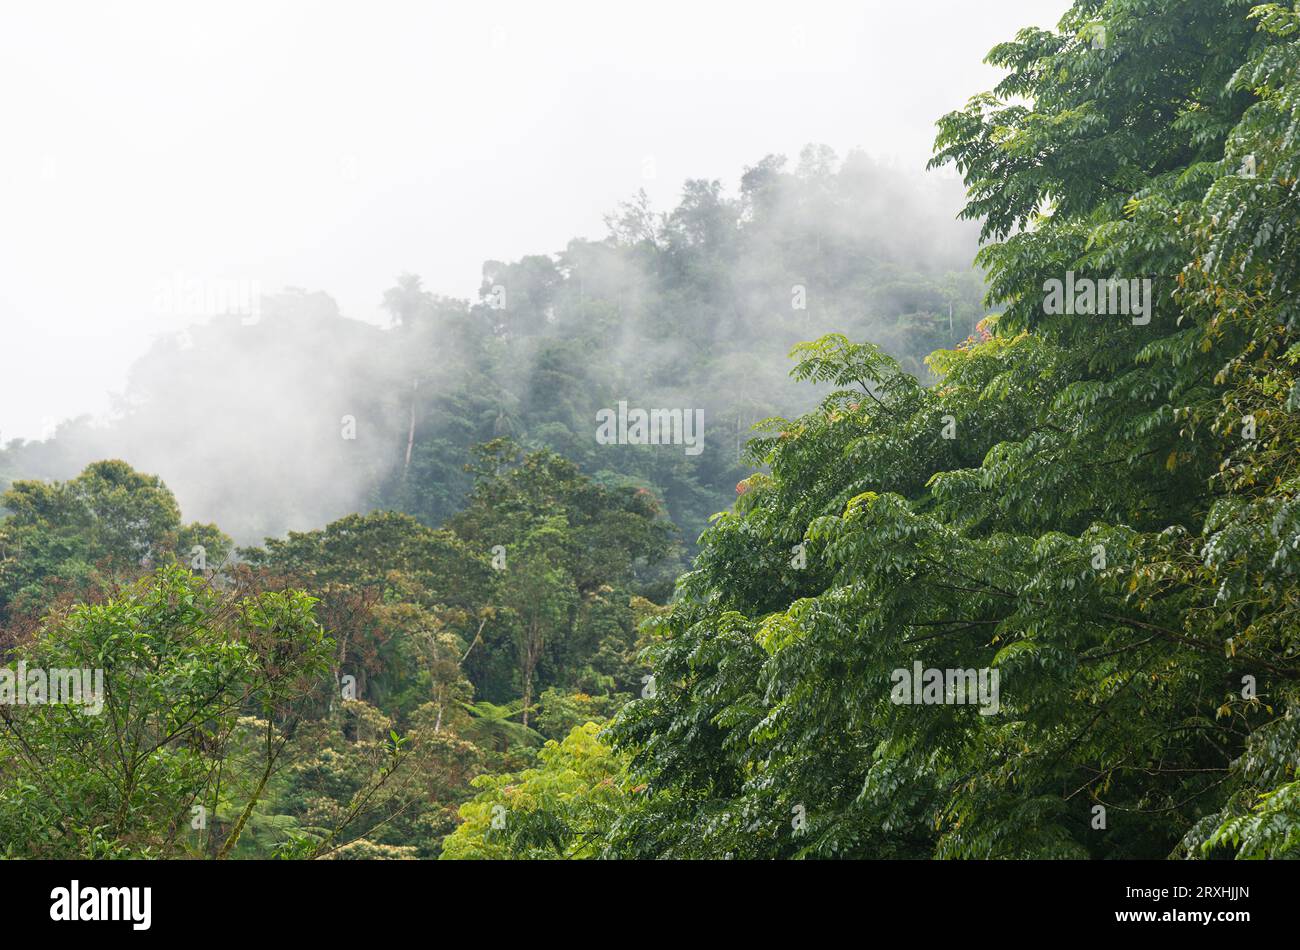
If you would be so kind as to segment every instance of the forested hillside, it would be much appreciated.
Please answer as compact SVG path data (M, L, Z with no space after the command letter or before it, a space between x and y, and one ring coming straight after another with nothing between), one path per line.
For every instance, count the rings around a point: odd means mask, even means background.
M733 199L716 182L690 181L677 208L658 215L639 197L610 216L608 238L485 268L479 303L444 299L407 275L383 296L394 325L385 331L343 318L324 294L281 294L252 326L217 319L139 363L124 410L112 425L67 424L52 441L7 446L0 540L0 612L9 678L1 677L0 854L7 857L566 858L1280 858L1300 855L1300 104L1300 7L1240 0L1077 0L1055 30L1025 29L989 54L1006 78L939 121L932 165L961 175L967 231L940 222L943 199L864 159L808 148L793 169L770 157L747 170ZM703 452L672 444L605 444L596 420L619 403L704 411ZM95 700L48 704L28 673L97 670ZM295 421L281 445L258 439L277 414Z
M642 193L607 216L609 234L601 240L573 239L562 252L484 263L478 302L439 297L409 273L381 295L392 325L386 330L343 316L327 293L290 290L263 298L259 314L219 316L162 341L134 366L117 415L109 421L70 420L47 442L13 442L0 455L0 477L69 479L94 460L119 457L166 480L192 518L216 522L242 544L318 526L355 511L401 510L436 528L458 511L472 480L465 470L474 446L500 437L563 454L603 485L646 487L665 507L687 549L747 471L740 451L755 421L813 406L816 394L787 380L789 347L834 329L875 340L920 375L926 353L963 339L981 317L982 284L972 264L979 228L952 220L962 201L958 183L883 166L858 153L841 162L824 147L809 146L794 164L772 155L746 170L733 194L717 181L688 181L678 207L657 213ZM621 400L644 406L687 406L704 411L704 451L697 455L595 443L595 412Z

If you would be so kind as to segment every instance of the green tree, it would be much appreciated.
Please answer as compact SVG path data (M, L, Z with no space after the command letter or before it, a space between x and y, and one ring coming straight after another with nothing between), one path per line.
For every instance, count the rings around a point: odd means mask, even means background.
M92 463L78 476L66 482L17 481L0 498L9 515L0 524L0 620L16 611L35 617L61 589L80 596L137 577L151 564L179 557L186 565L195 562L196 545L204 550L198 562L214 570L222 565L232 545L214 525L181 525L180 510L171 492L158 477L137 472L125 462L115 460Z
M1054 31L1025 30L989 58L1010 71L998 88L941 121L936 162L956 162L970 190L966 215L983 221L991 303L1004 311L967 344L929 359L938 384L925 389L876 348L833 335L797 348L795 377L833 387L817 410L793 421L773 420L751 451L768 472L742 482L736 509L715 519L651 650L658 693L628 705L611 731L656 802L618 824L611 844L621 855L1095 857L1286 853L1294 848L1292 716L1296 695L1294 511L1294 227L1295 12L1275 5L1079 0ZM1000 695L987 705L899 703L890 683L913 667L999 671ZM1052 280L1151 280L1146 313L1058 313L1045 302Z
M521 772L481 776L472 783L481 791L460 809L461 824L444 841L442 859L546 859L595 857L601 853L605 830L634 805L639 791L630 785L624 773L624 759L600 740L600 723L590 722L573 728L562 741L549 740L539 754L539 766Z
M306 697L319 688L332 645L312 615L312 599L295 590L233 600L180 567L165 567L103 604L83 606L49 617L33 640L19 647L6 669L15 676L20 662L30 670L86 670L96 677L96 705L6 704L0 706L0 826L7 855L45 858L155 856L199 853L209 848L205 833L194 832L193 816L203 809L215 814L230 778L225 769L234 752L242 718L256 721L253 759L243 766L252 779L233 824L210 852L223 857L233 847L280 760Z

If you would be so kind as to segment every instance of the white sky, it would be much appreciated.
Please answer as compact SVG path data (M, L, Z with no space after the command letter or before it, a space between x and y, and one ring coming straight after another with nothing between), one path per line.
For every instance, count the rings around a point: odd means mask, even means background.
M475 296L482 260L558 251L572 236L602 237L602 215L644 186L661 210L672 206L686 177L720 178L734 191L743 168L773 151L795 158L802 144L818 142L921 165L928 154L936 119L997 79L981 62L990 47L1026 25L1053 26L1067 0L963 0L824 2L467 2L160 2L41 1L0 10L0 439L35 438L65 416L104 412L132 362L159 333L178 332L190 318L158 313L157 285L176 279L257 281L268 293L287 285L330 292L348 316L381 322L380 296L401 270L417 272L435 293Z

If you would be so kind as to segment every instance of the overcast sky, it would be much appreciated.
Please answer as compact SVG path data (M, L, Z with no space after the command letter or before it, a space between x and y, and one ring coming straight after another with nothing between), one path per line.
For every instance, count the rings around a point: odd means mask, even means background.
M1025 25L1053 26L1067 0L960 0L768 3L754 2L396 2L48 2L4 6L0 19L0 441L36 437L66 416L107 411L109 392L122 390L130 364L158 334L178 332L190 318L158 310L158 287L178 280L258 282L267 293L288 285L327 291L349 316L384 323L379 298L400 271L416 271L436 293L475 296L482 260L558 251L572 236L602 237L602 215L643 186L660 209L672 207L685 177L720 178L733 191L743 168L771 152L796 153L808 141L923 165L936 118L997 79L981 61L990 47Z

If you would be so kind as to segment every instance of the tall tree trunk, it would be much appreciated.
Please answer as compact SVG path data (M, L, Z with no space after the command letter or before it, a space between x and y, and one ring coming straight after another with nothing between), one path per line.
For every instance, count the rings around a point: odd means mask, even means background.
M412 392L410 405L408 437L403 473L403 477L407 477L411 460L416 426L416 392L418 388L418 377L412 380Z
M273 745L274 727L272 721L268 718L266 740L266 765L255 790L232 830L216 856L217 861L226 858L236 845L273 772L277 755L272 753Z
M532 693L532 683L534 671L540 656L540 647L538 631L538 621L535 615L528 629L525 652L524 677L523 716L522 722L524 727L528 727Z

